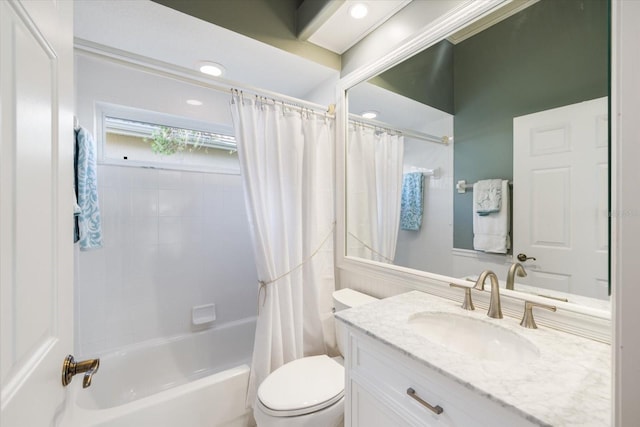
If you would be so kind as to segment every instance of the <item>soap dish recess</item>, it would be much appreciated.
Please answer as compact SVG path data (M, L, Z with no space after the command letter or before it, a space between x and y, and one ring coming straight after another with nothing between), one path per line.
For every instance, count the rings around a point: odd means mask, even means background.
M215 304L204 304L206 305L192 306L192 324L195 326L199 326L209 324L215 321L216 317L215 310Z

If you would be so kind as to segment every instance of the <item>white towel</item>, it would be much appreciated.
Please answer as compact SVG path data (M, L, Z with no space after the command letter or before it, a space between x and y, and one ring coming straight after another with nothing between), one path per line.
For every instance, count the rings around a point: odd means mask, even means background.
M506 253L510 247L510 219L509 196L509 189L508 180L502 180L502 196L503 202L499 211L482 216L475 211L477 191L475 191L477 183L474 186L473 217L474 245L474 250L497 253Z
M474 201L475 211L481 215L486 215L491 213L500 211L502 203L502 179L489 179L487 180L480 180L474 184Z

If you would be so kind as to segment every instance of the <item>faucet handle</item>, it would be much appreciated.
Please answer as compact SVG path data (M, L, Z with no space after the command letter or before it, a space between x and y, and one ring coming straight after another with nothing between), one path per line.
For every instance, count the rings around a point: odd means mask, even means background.
M538 307L546 309L555 312L557 307L550 305L528 301L525 301L525 307L523 317L520 323L520 325L526 328L533 329L538 329L533 316L533 310L532 312L533 307Z
M472 287L454 284L455 283L449 283L450 287L463 289L465 290L464 299L463 303L461 307L466 310L475 310L475 308L472 301L471 292Z

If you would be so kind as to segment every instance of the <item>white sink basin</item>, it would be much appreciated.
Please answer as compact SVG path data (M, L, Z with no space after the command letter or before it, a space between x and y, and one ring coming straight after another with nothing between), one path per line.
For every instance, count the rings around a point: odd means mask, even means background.
M450 350L459 353L478 359L500 362L522 362L539 357L539 352L537 347L527 339L510 330L482 320L450 313L438 312L422 312L409 316L408 325L416 332L430 341L445 347Z

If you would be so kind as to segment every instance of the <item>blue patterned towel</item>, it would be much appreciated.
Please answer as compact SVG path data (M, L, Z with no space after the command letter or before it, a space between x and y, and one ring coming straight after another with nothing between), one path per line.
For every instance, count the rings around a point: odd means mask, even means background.
M102 247L102 238L101 221L99 209L97 185L97 172L96 149L93 137L85 128L81 128L75 131L76 137L76 141L75 164L77 201L80 211L77 215L77 225L80 244L80 250L86 250Z
M400 224L401 229L406 230L419 230L422 222L423 208L423 176L422 172L411 172L403 175L403 183L401 201Z

